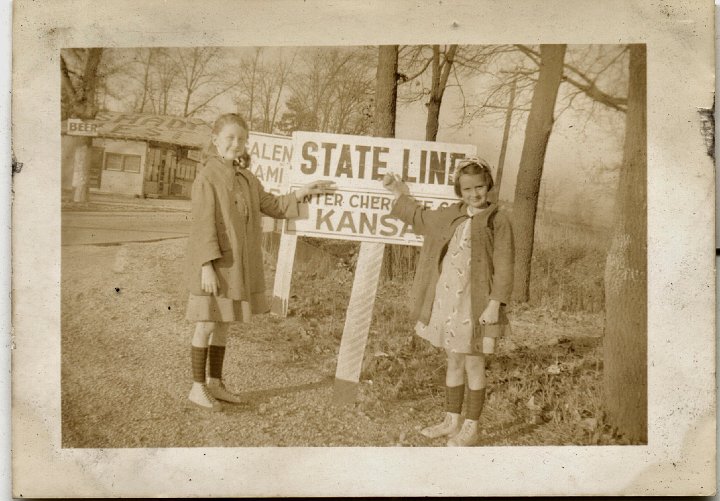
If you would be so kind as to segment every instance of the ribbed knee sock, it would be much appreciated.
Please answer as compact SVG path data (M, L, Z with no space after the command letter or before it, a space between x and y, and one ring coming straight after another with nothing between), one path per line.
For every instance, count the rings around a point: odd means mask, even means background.
M479 390L469 390L468 395L468 402L466 414L466 419L477 421L482 411L484 404L486 392L486 388L483 388Z
M210 378L214 378L221 379L222 375L222 371L224 358L226 349L225 346L215 345L210 344L209 349L209 358L208 356L209 364L208 372Z
M446 410L447 412L459 414L461 411L464 398L465 389L465 385L463 384L455 387L446 386Z
M192 360L192 366L193 382L206 383L206 378L205 372L206 370L206 362L208 351L208 347L200 347L192 346L191 358Z

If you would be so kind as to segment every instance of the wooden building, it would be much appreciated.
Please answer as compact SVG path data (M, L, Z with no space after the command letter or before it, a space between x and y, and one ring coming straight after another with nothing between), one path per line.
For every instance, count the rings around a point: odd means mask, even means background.
M201 155L210 138L210 126L200 119L140 114L109 112L99 112L94 120L83 122L92 133L79 133L85 136L92 135L90 152L89 186L91 191L139 196L176 197L188 198ZM62 125L63 175L63 188L71 188L73 168L73 142L88 139L76 137L73 121L64 121Z

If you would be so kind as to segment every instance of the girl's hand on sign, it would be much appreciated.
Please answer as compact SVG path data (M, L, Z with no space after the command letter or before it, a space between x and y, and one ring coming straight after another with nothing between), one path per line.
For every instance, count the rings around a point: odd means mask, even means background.
M392 174L388 173L383 178L383 184L384 188L393 193L397 197L403 194L409 194L409 190L406 184L402 180L400 176L396 174Z
M499 321L499 314L500 302L496 300L490 300L488 305L483 312L479 319L480 325L495 324Z
M337 187L334 181L324 180L317 180L319 181L314 181L307 184L295 191L295 194L298 199L301 199L309 195L320 194L335 191Z
M218 280L217 275L211 262L203 264L202 268L201 279L201 287L204 292L214 294L212 295L217 295L219 291L219 284Z

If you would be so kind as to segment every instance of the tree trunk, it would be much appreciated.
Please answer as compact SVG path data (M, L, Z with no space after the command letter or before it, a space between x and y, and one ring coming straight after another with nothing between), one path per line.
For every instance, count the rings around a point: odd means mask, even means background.
M511 87L503 135L500 154L498 164L495 182L494 181L495 202L499 201L499 195L501 186L505 160L513 112L516 91L517 81L513 80Z
M90 119L94 118L97 112L96 96L98 75L97 72L102 56L103 48L93 48L88 50L88 55L83 75L81 99L76 108L76 116L85 119Z
M69 116L72 118L93 119L97 113L96 95L98 80L98 68L100 64L103 52L103 48L93 48L88 50L82 79L77 89L71 89L73 100ZM86 202L88 197L89 163L89 152L92 138L88 137L78 144L74 153L74 167L73 180L74 194L73 198L75 202ZM72 87L72 83L68 77L64 83Z
M150 85L150 70L152 66L152 58L154 49L149 49L147 60L143 62L145 63L143 83L143 88L141 101L137 111L140 113L144 113L145 106L147 101Z
M513 205L513 228L516 248L515 259L515 276L513 294L515 300L526 302L529 298L529 286L538 196L547 146L554 122L554 110L560 83L562 79L566 45L540 45L541 60L538 80L535 86L526 128Z
M450 45L444 56L444 61L441 62L439 45L433 45L432 75L430 97L427 104L428 114L426 124L426 141L435 141L439 128L439 117L442 101L458 45Z
M605 401L608 421L630 440L647 443L647 244L647 195L646 191L647 165L646 45L630 45L628 103L623 160L619 183L615 229L606 263L605 276L606 313L604 347L604 375Z
M193 90L187 89L186 96L185 96L183 112L183 117L188 117L189 113L189 104L192 94Z
M437 90L439 86L440 78L440 54L438 45L433 45L433 56L431 65L432 69L431 80L431 87L429 99L426 105L427 109L426 132L425 141L435 141L439 127L439 114L441 102L441 97L439 98L437 94Z
M86 139L76 146L74 154L74 161L73 182L72 184L74 188L73 201L79 203L84 203L88 201L88 193L90 145L90 139Z
M375 97L374 129L373 134L377 137L394 137L395 133L397 90L398 46L380 46L378 56ZM393 246L386 246L383 259L385 275L392 280L394 273L394 255L399 251Z
M375 99L375 114L374 135L377 137L394 137L395 131L397 91L398 46L395 45L391 46L380 46L379 51L376 84Z

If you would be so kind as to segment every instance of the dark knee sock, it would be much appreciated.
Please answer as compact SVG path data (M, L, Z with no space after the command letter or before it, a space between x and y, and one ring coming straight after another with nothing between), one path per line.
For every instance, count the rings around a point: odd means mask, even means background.
M461 411L464 398L465 388L465 384L453 387L446 386L446 410L447 412L459 414Z
M205 374L208 349L207 347L200 347L192 346L191 359L192 357L192 366L193 382L205 383Z
M487 389L483 388L479 390L469 390L467 410L466 415L466 419L477 421L478 420L484 405L486 390Z
M222 373L223 363L226 349L225 346L213 345L211 344L209 347L209 377L214 378L221 379Z

